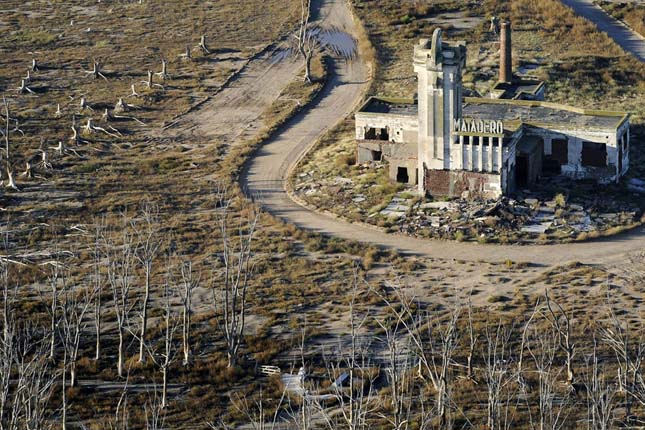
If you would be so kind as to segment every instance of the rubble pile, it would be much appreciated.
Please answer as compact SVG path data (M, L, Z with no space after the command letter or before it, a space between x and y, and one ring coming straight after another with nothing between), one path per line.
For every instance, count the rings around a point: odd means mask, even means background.
M399 232L411 235L427 237L454 238L497 238L501 235L513 234L518 239L534 239L539 235L556 232L560 238L575 237L580 233L604 230L613 227L633 223L638 214L638 208L620 207L612 212L601 212L594 209L594 202L590 200L584 204L566 204L558 205L554 200L542 201L535 198L516 199L503 197L495 201L460 200L441 202L420 203L414 206L405 214L399 213L395 222ZM395 199L398 207L405 206L405 202ZM380 214L389 216L388 207Z
M503 197L496 200L473 200L459 199L443 201L430 201L417 197L415 188L409 188L399 192L391 192L387 195L380 193L377 178L384 165L377 162L366 166L358 165L350 178L330 175L321 179L314 171L301 173L296 177L295 192L316 206L330 210L353 221L358 220L386 228L390 231L413 236L454 240L502 241L522 243L528 243L549 237L552 241L573 239L583 234L594 234L613 228L631 225L637 222L642 213L638 205L603 198L591 191L568 201L563 195L552 192L540 192L522 191L515 198ZM645 193L645 181L633 180L627 185L631 193ZM563 182L558 189L567 189Z

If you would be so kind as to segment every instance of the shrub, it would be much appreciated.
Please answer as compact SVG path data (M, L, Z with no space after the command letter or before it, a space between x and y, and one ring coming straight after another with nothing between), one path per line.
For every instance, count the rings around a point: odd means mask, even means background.
M561 193L557 193L554 199L554 201L557 207L561 208L566 206L566 197Z

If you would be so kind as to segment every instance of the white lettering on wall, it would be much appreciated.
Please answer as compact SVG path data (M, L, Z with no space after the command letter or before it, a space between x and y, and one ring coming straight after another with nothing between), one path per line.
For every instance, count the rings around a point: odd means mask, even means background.
M476 119L462 118L453 120L453 132L479 133L482 134L503 134L504 126L503 121L497 120L488 120Z

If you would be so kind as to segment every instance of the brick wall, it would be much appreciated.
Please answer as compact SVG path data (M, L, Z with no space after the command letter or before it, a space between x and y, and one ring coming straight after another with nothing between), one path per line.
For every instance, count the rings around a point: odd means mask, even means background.
M431 170L426 169L424 177L426 193L433 196L461 197L464 192L468 191L468 198L496 198L500 193L498 188L499 182L499 175L465 171Z

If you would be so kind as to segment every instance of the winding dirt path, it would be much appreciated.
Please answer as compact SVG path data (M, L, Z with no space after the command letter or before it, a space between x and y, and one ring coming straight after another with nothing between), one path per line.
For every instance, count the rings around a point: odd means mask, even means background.
M523 261L547 265L561 264L572 261L594 264L622 263L626 261L626 254L645 250L645 226L629 233L589 242L572 244L521 246L517 245L488 245L420 239L386 233L364 225L352 224L329 215L318 213L294 202L286 191L286 183L290 170L314 144L317 138L340 121L351 114L367 88L368 70L359 52L352 63L336 58L332 76L317 100L287 123L280 132L264 144L248 162L242 175L241 182L248 195L257 198L267 211L299 227L329 235L395 249L406 253L444 259L496 262L507 260ZM356 34L356 25L344 0L324 0L324 8L331 13L324 19L330 19L349 34Z
M579 15L587 19L596 25L600 31L607 33L610 37L626 51L630 53L643 62L645 62L645 38L631 29L631 28L609 15L591 0L561 0L563 4L567 5L571 8Z

